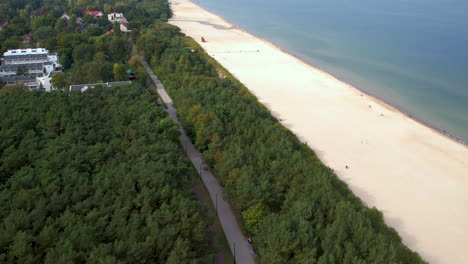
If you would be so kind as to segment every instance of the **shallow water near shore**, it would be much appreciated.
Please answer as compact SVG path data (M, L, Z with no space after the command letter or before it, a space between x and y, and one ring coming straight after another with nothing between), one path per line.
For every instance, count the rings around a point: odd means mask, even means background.
M385 101L418 119L465 142L468 142L468 53L466 49L468 45L468 2L460 0L451 0L438 3L416 0L381 2L365 0L358 3L341 0L322 1L310 0L281 1L277 0L201 0L194 2L220 15L250 32L277 45L286 51L354 86L367 93Z

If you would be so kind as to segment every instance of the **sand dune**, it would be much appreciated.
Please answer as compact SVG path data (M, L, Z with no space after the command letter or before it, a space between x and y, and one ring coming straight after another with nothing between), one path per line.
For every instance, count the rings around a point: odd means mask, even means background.
M383 211L387 223L398 230L405 244L432 263L468 263L468 148L461 144L417 122L390 106L365 94L328 74L306 64L269 43L237 28L232 24L186 0L177 0L172 7L174 14L171 23L176 25L202 45L204 49L243 83L288 127L314 150L327 165L335 169L338 174L364 202ZM200 43L202 35L208 42Z

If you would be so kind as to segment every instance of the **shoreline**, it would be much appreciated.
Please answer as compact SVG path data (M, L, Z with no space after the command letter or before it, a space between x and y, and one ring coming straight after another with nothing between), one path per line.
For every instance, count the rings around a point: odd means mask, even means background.
M402 107L398 107L391 103L368 92L365 92L349 83L345 80L341 79L311 63L307 62L306 60L295 54L282 48L276 44L263 37L251 34L250 32L236 24L231 22L223 17L208 9L190 0L188 0L199 8L218 17L223 20L224 23L232 25L231 27L223 28L221 29L226 30L236 29L243 32L253 36L258 39L280 51L286 54L295 58L304 64L304 65L322 73L336 80L349 86L349 88L354 90L366 96L374 101L402 114L408 118L438 133L443 136L448 138L468 148L468 140L466 143L464 140L444 131L446 131L445 129L432 125L429 121L425 121L419 118L418 118L408 111L403 110ZM195 22L203 24L212 26L220 30L221 25L213 24L202 21L176 20L170 19L169 22L174 21Z
M254 36L266 42L266 44L270 44L280 51L289 55L295 58L303 63L307 66L328 76L336 80L349 86L350 89L353 89L374 100L378 103L386 106L394 111L402 114L408 118L434 131L439 133L439 134L448 138L467 147L468 147L468 142L463 141L461 138L458 138L450 133L444 132L445 130L436 126L431 124L429 121L425 121L419 118L418 118L408 111L406 111L395 105L379 97L368 92L366 92L351 84L344 80L339 78L332 74L304 60L304 59L293 53L285 50L273 43L262 37ZM247 33L249 32L243 29L241 30ZM241 28L236 25L239 29Z
M265 39L253 35L218 15L188 0L177 0L179 6L173 5L174 17L168 22L179 27L183 33L192 38L203 48L204 52L213 58L241 82L278 121L312 149L326 166L333 168L336 174L365 205L378 208L383 214L386 224L396 230L407 247L417 252L427 261L434 263L464 263L463 246L468 243L468 230L463 227L468 221L468 213L464 209L468 201L468 162L468 148L464 140L459 140L394 106L341 80L333 75L310 64ZM209 42L202 43L200 37L205 37Z

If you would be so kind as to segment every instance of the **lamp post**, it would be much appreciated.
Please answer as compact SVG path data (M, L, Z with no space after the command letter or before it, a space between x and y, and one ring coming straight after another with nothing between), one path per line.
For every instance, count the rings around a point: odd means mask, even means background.
M234 264L236 264L236 246L235 241L234 239L233 247L234 251L233 249L234 254L233 258L234 256Z
M218 196L216 192L215 197L216 197L215 202L215 207L216 217L218 215L217 212L217 196Z

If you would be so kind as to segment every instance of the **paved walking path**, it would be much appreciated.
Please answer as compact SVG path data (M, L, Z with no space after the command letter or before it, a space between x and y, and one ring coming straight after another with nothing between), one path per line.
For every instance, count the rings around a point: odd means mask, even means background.
M179 139L192 163L199 173L208 191L212 201L217 207L217 214L235 259L237 264L251 264L255 263L254 258L255 254L252 248L247 241L247 239L243 234L229 204L223 200L222 189L214 175L209 170L204 170L203 160L201 154L192 144L190 140L187 136L181 124L178 120L176 110L173 106L172 100L167 93L163 85L144 60L142 64L149 76L156 86L156 89L166 106L165 110L173 120L179 124L179 128L181 135Z

